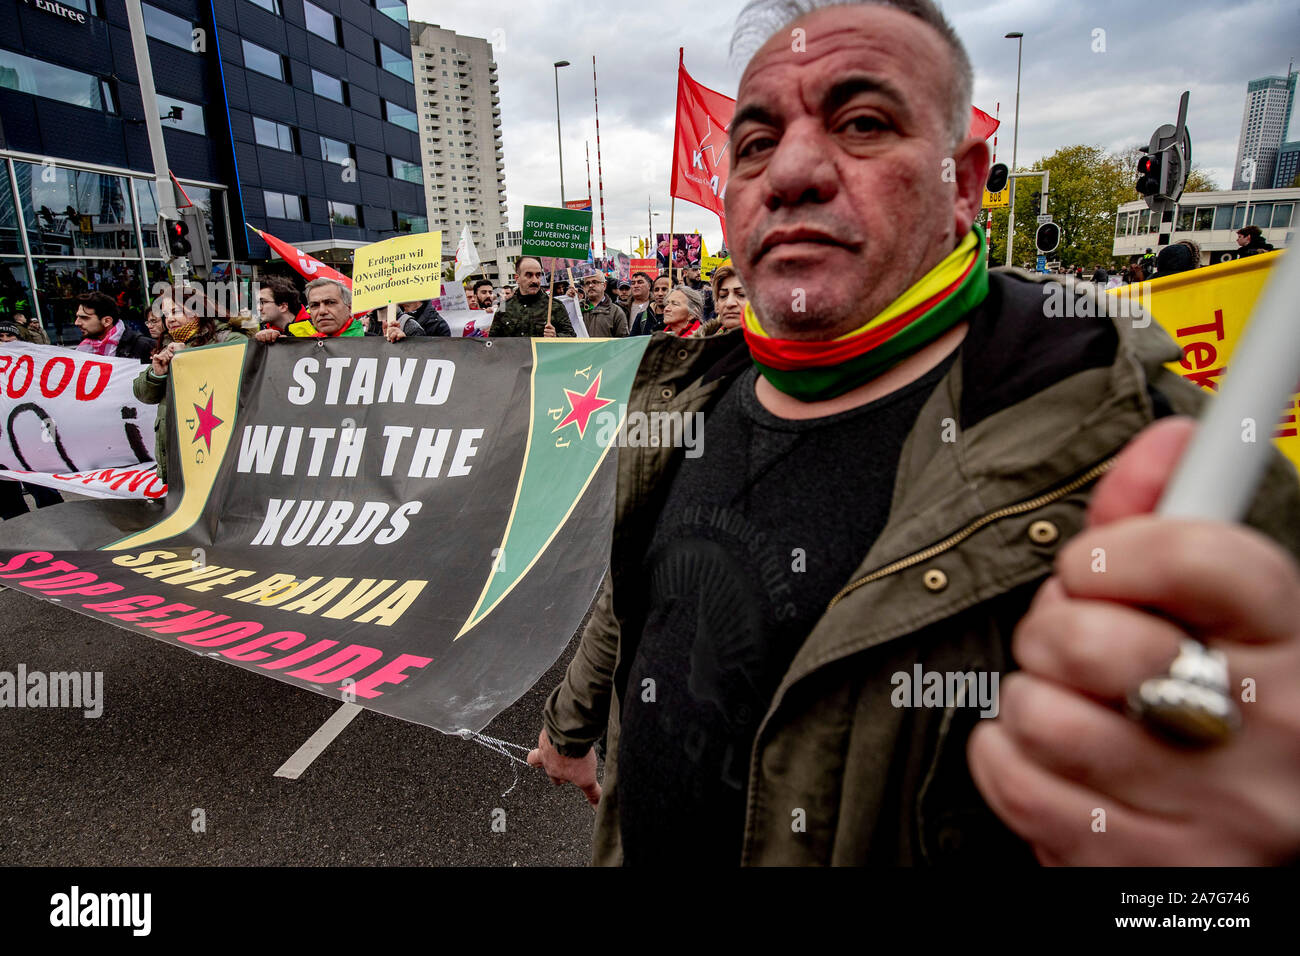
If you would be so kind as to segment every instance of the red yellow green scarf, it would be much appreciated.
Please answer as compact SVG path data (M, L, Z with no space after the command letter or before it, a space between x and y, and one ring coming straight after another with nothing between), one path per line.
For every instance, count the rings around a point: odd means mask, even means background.
M765 333L750 305L746 306L742 328L754 362L759 372L777 389L805 402L831 399L865 383L955 326L986 297L988 289L985 235L977 224L948 256L877 315L858 329L829 341L780 340Z

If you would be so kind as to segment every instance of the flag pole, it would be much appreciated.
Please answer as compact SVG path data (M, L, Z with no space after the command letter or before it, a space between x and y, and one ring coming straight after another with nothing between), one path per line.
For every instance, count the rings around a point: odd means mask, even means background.
M595 123L598 160L598 187L600 211L602 251L602 258L607 255L605 231L605 214L603 198L603 171L601 160L598 101L598 95L596 81L596 58L593 54L593 96L595 111Z
M669 269L670 289L674 288L673 278L675 243L675 196L671 197L670 218L670 229L668 237L669 241L668 246Z

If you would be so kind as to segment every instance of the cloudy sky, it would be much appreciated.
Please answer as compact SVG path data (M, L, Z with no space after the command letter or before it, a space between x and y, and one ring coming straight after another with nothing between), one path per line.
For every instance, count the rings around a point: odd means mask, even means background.
M1248 80L1263 75L1285 75L1290 58L1300 59L1300 4L1287 0L1185 0L1141 5L1158 16L1136 16L1137 6L1125 0L947 0L941 4L967 48L975 70L974 104L992 114L1001 102L998 158L1009 162L1016 81L1016 41L1002 38L1009 31L1024 32L1018 161L1023 166L1063 145L1084 142L1115 150L1146 141L1159 124L1175 121L1179 94L1190 89L1189 119L1194 161L1226 188L1230 185ZM647 233L647 198L656 213L655 231L667 231L678 46L684 47L686 67L697 81L734 97L741 68L728 62L728 45L741 2L708 3L697 0L659 0L651 5L595 0L583 4L548 0L409 0L409 17L492 41L499 68L510 229L520 228L524 203L559 205L553 61L567 58L573 65L559 71L567 199L587 195L584 143L590 143L593 193L597 176L591 57L597 56L607 245L627 251L630 236ZM717 217L687 202L677 202L676 231L701 231L710 250L721 244ZM597 205L592 235L599 244L599 209ZM1300 138L1299 118L1293 120L1291 138Z

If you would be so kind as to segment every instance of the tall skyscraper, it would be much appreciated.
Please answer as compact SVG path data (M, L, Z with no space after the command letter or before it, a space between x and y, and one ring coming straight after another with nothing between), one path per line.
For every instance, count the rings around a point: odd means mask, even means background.
M1295 95L1297 74L1289 71L1287 77L1271 76L1249 81L1233 180L1233 189L1270 188L1273 184L1278 151L1287 136Z
M411 35L429 230L443 230L444 256L453 251L466 224L489 277L496 279L495 238L506 224L505 182L497 69L490 43L483 39L459 35L438 25L412 21Z

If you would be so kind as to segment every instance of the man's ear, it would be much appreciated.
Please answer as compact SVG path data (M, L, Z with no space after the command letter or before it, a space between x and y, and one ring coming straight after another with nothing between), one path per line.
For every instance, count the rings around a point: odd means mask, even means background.
M959 145L953 155L956 179L956 194L954 198L954 209L955 235L961 237L969 230L982 206L983 194L990 168L990 152L986 141L976 138L968 138Z

